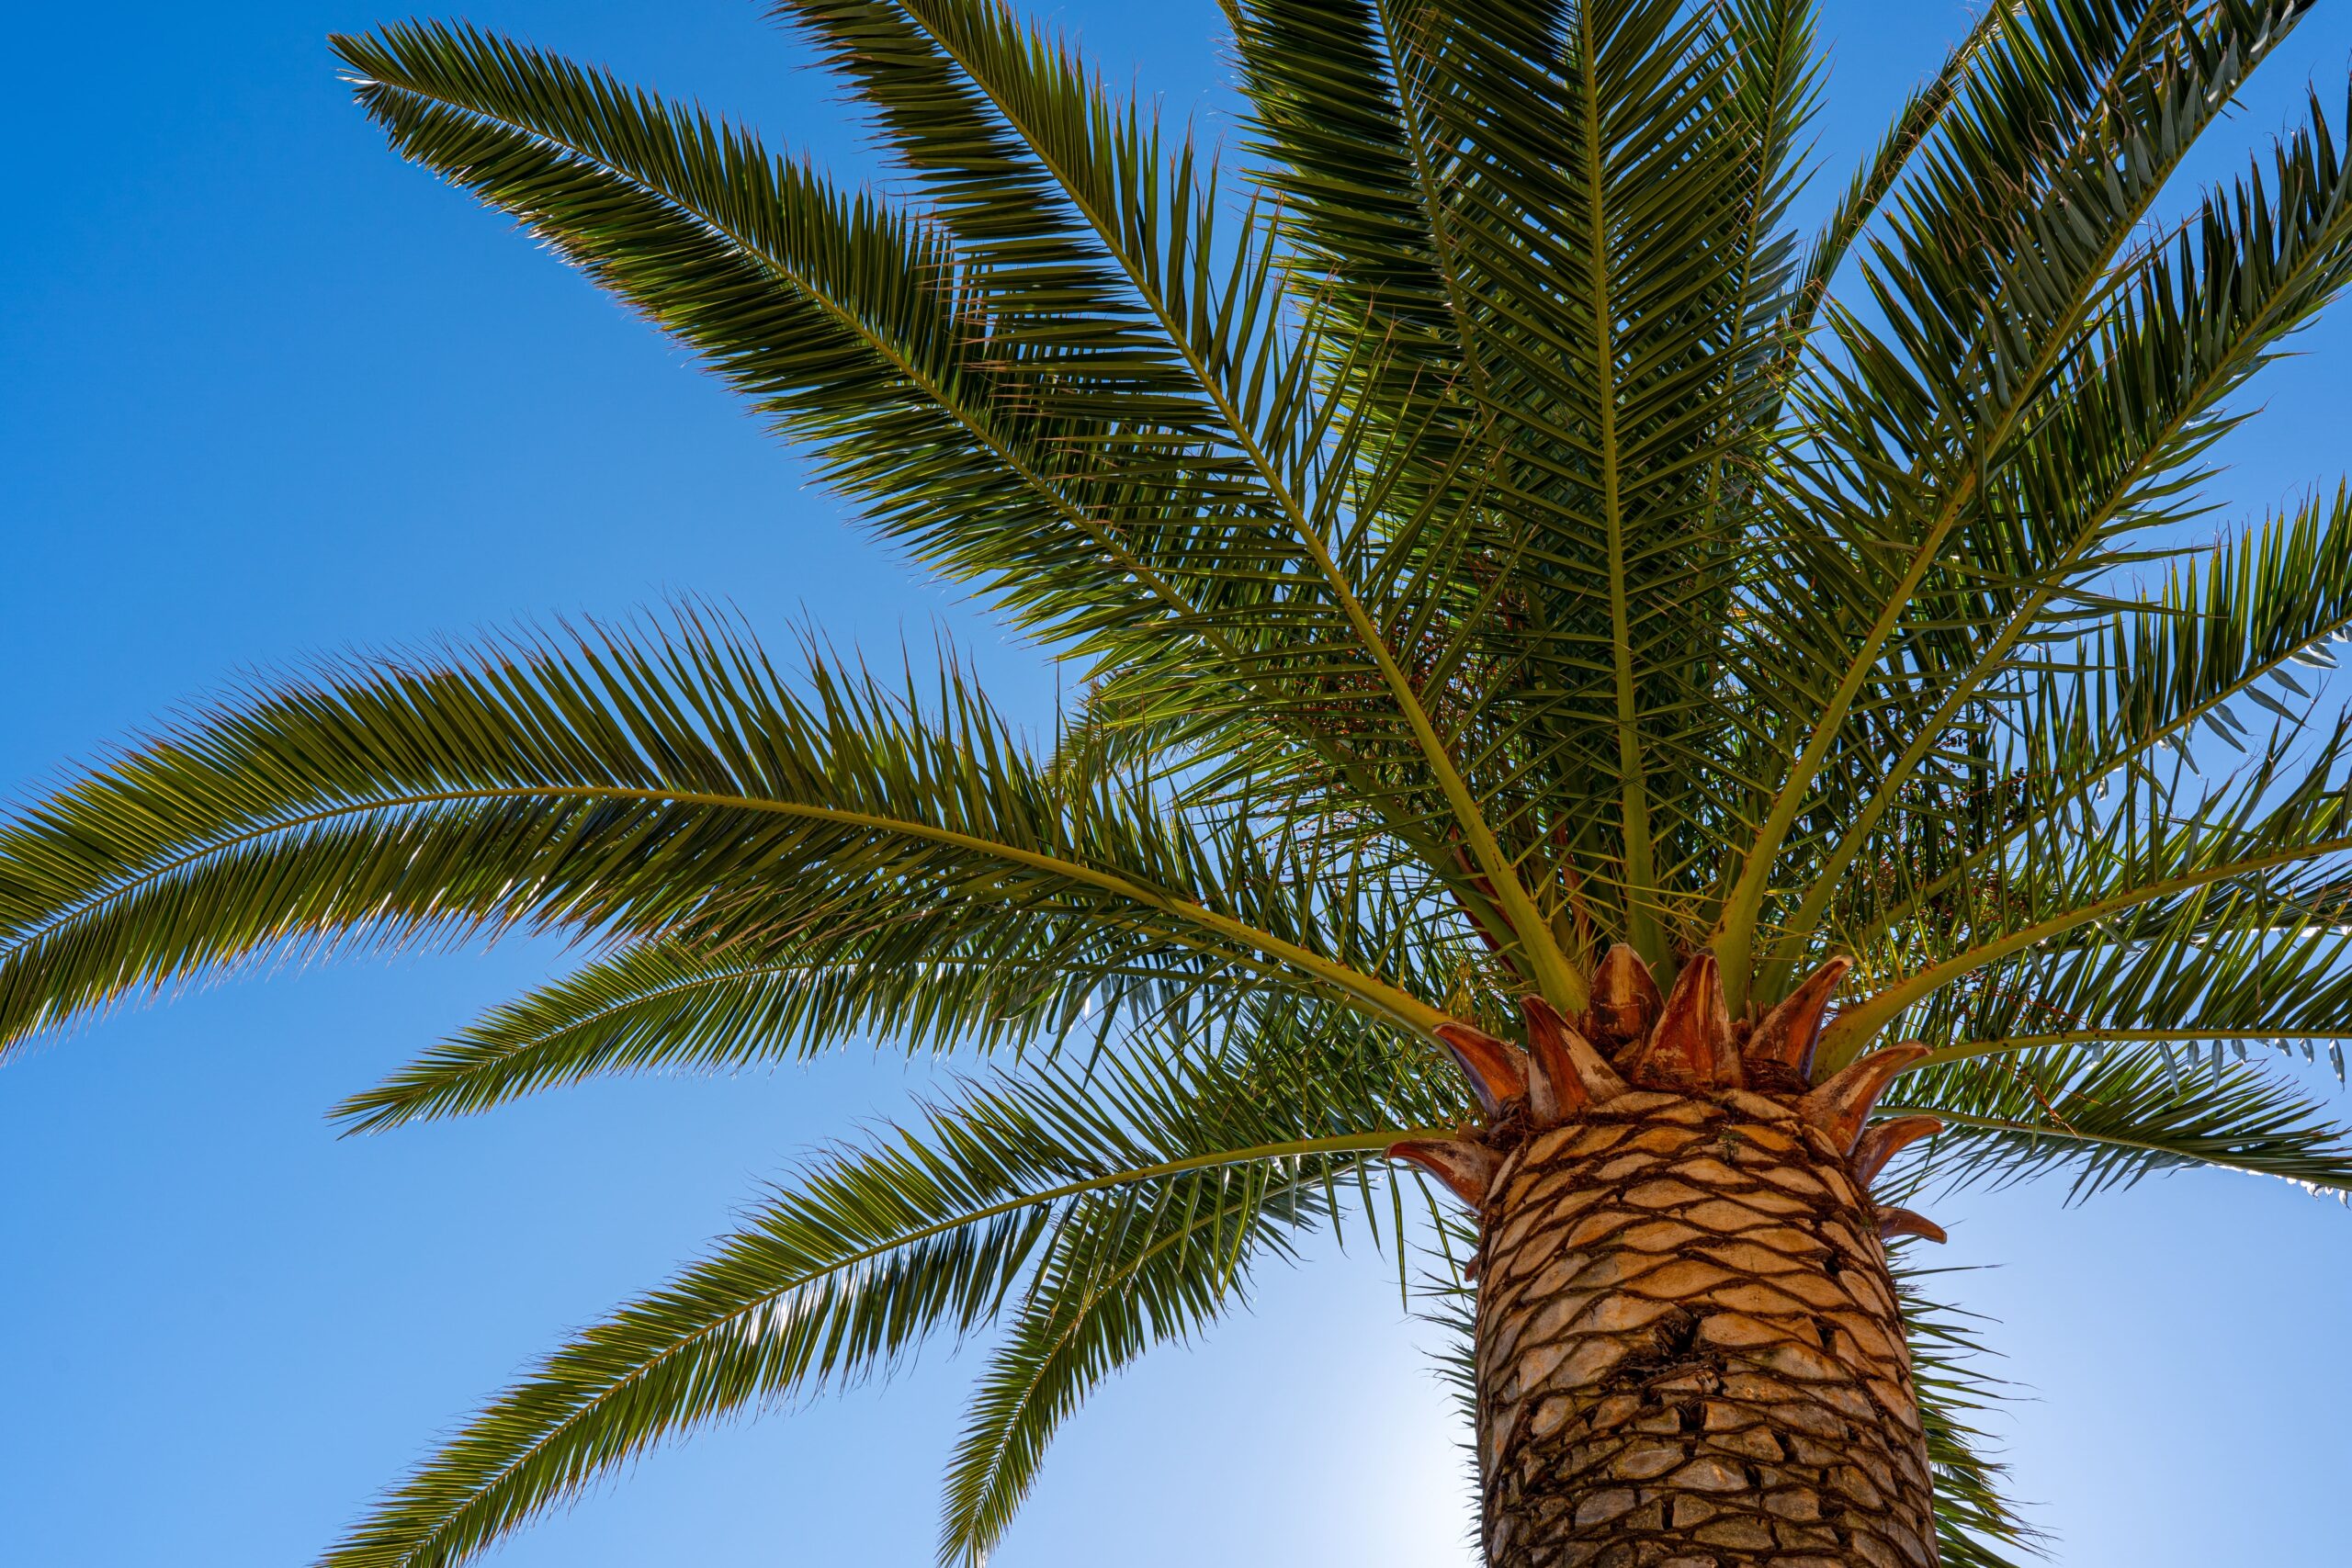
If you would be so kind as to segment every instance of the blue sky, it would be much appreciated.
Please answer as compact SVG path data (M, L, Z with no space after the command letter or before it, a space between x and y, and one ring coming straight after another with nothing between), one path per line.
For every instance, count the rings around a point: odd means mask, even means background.
M377 19L345 4L20 7L9 25L17 68L0 109L17 169L0 257L1 785L18 798L130 730L260 668L562 614L621 615L681 592L724 597L775 637L799 616L881 655L947 629L1016 714L1048 712L1051 671L970 605L863 538L796 459L665 344L490 215L390 157L335 83L322 36ZM0 1073L0 1562L113 1568L301 1563L453 1420L558 1337L684 1260L798 1155L902 1107L920 1078L886 1055L733 1079L598 1084L480 1119L338 1142L321 1112L444 1032L563 962L554 948L522 943L249 980L109 1020ZM2073 1568L2342 1559L2333 1505L2352 1452L2344 1311L2352 1283L2352 1214L2278 1184L2219 1174L2176 1177L2067 1211L2052 1188L1945 1200L1956 1296L1980 1312L2025 1400L1999 1420L2018 1482ZM1071 1427L1001 1561L1009 1568L1228 1560L1379 1568L1467 1562L1448 1408L1377 1258L1328 1254L1269 1279L1255 1314L1119 1380ZM936 1479L971 1363L939 1352L888 1386L701 1438L517 1541L500 1560L517 1567L930 1562ZM746 0L486 0L467 15L703 102L846 170L865 156L830 89ZM2257 515L2344 466L2346 311L2261 384L2269 416L2229 446L2223 518ZM1839 169L1965 21L1947 0L1827 6L1837 62L1823 152ZM1113 68L1216 133L1228 126L1210 4L1088 2L1051 12ZM2249 140L2278 125L2309 78L2341 105L2352 23L2325 10L2241 118Z

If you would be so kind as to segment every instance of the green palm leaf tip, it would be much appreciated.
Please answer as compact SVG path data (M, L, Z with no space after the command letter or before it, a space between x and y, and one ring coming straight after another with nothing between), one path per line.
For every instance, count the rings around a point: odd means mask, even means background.
M1027 746L952 664L921 682L805 651L786 673L717 618L520 639L275 682L131 748L0 828L0 1047L167 987L294 954L554 930L588 945L577 971L482 1019L337 1111L354 1130L473 1111L603 1073L729 1070L860 1044L993 1056L1006 1076L808 1173L703 1262L559 1351L392 1495L330 1562L454 1564L671 1435L888 1370L928 1336L994 1336L948 1480L942 1559L977 1562L1001 1539L1062 1418L1150 1346L1196 1337L1321 1228L1364 1222L1398 1258L1442 1242L1374 1172L1379 1147L1473 1113L1427 1044L1449 1018L1508 1034L1530 992L1573 1014L1611 944L1631 942L1659 975L1712 948L1733 1009L1773 1003L1832 952L1857 961L1819 1066L1908 1036L1935 1049L1886 1102L1947 1122L1899 1168L1916 1185L2064 1177L2073 1197L2188 1165L2352 1187L2343 1128L2257 1053L2340 1051L2348 1016L2352 742L2326 688L2326 643L2352 622L2352 502L2337 489L2183 555L2211 509L2212 446L2245 416L2247 383L2352 276L2352 181L2332 99L2169 221L2177 174L2309 7L2288 0L2007 0L1986 7L1803 245L1787 220L1820 78L1813 7L1797 2L1227 0L1245 117L1238 177L1009 8L966 0L782 0L773 9L872 112L898 191L850 191L703 111L469 27L412 22L334 44L393 147L505 213L693 353L797 442L864 518L1078 663L1089 697L1047 746ZM1960 1329L1933 1311L1912 1317L1948 1562L1989 1564L2030 1543L1973 1432ZM1466 1282L1441 1250L1430 1290L1458 1305Z

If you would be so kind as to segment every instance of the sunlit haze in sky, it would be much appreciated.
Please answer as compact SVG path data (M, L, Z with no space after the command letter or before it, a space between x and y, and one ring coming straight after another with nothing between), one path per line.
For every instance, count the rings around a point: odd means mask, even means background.
M1051 715L1053 672L976 606L870 541L714 380L499 219L390 155L336 82L323 37L399 13L303 0L187 5L13 6L5 141L15 152L0 280L0 781L17 799L177 705L274 667L568 615L618 616L683 593L724 599L779 644L800 620L885 660L951 634L1007 708L1034 726ZM902 1111L927 1075L888 1051L728 1079L601 1082L474 1119L339 1142L325 1107L566 960L555 946L519 942L249 979L107 1020L0 1071L0 1562L34 1568L242 1568L305 1562L430 1443L559 1337L675 1269L810 1150ZM2352 1391L2346 1337L2352 1213L2277 1182L2199 1173L2064 1207L2059 1186L1946 1198L1948 1296L1977 1310L2019 1400L1989 1420L2068 1568L2339 1562ZM1070 1426L999 1561L1007 1568L1282 1563L1295 1568L1423 1568L1469 1562L1457 1429L1386 1261L1352 1243L1265 1274L1255 1311L1118 1379ZM509 1568L930 1562L940 1474L976 1358L940 1345L893 1382L673 1447L505 1550ZM470 17L702 103L843 172L869 161L831 86L749 0L480 0ZM2341 310L2256 387L2270 413L2229 446L2217 524L2249 519L2352 466L2344 431L2352 310ZM1835 57L1813 212L1967 21L1952 0L1830 0L1824 23ZM1086 0L1046 12L1110 67L1215 139L1235 130L1214 4ZM2254 145L2318 85L2341 128L2352 12L2323 7L2218 145Z

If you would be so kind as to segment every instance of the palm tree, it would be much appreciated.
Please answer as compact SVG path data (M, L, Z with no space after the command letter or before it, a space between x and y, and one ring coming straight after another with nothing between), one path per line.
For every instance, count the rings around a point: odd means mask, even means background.
M2319 693L2328 639L2352 621L2352 494L2342 490L2188 549L2240 386L2352 276L2352 170L2321 108L2172 224L2152 220L2177 171L2306 8L2291 0L2001 0L1915 95L1809 243L1787 217L1819 75L1805 0L1227 0L1250 164L1238 184L1046 36L983 0L781 0L776 8L873 110L905 190L852 194L700 112L468 27L405 23L334 44L394 148L498 208L691 348L796 439L881 533L986 594L1088 682L1049 739L1025 740L944 656L937 672L877 672L807 643L784 668L708 611L318 671L245 693L109 759L0 830L0 1041L19 1042L140 992L281 954L532 928L590 938L592 956L340 1108L355 1130L468 1112L600 1073L721 1068L887 1039L987 1060L892 1134L816 1165L697 1264L549 1355L382 1501L323 1561L413 1568L460 1562L662 1439L857 1378L941 1333L993 1337L946 1486L942 1561L978 1562L1002 1535L1057 1424L1112 1371L1244 1301L1253 1270L1326 1226L1367 1227L1457 1331L1491 1565L1992 1564L2030 1540L1973 1438L1963 1338L1898 1260L1938 1226L1905 1204L1922 1188L2056 1172L2078 1192L2198 1163L2352 1190L2352 1145L2274 1066L2347 1035L2352 730Z

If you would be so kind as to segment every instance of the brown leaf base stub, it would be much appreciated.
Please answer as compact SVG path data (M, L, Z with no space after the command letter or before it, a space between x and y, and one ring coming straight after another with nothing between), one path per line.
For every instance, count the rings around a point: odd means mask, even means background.
M1909 1363L1874 1209L1833 1133L1799 1117L1797 1098L1724 1088L1688 1094L1634 1089L1527 1138L1500 1157L1485 1184L1478 1269L1477 1371L1486 1561L1494 1568L1926 1568L1936 1564L1930 1483Z

